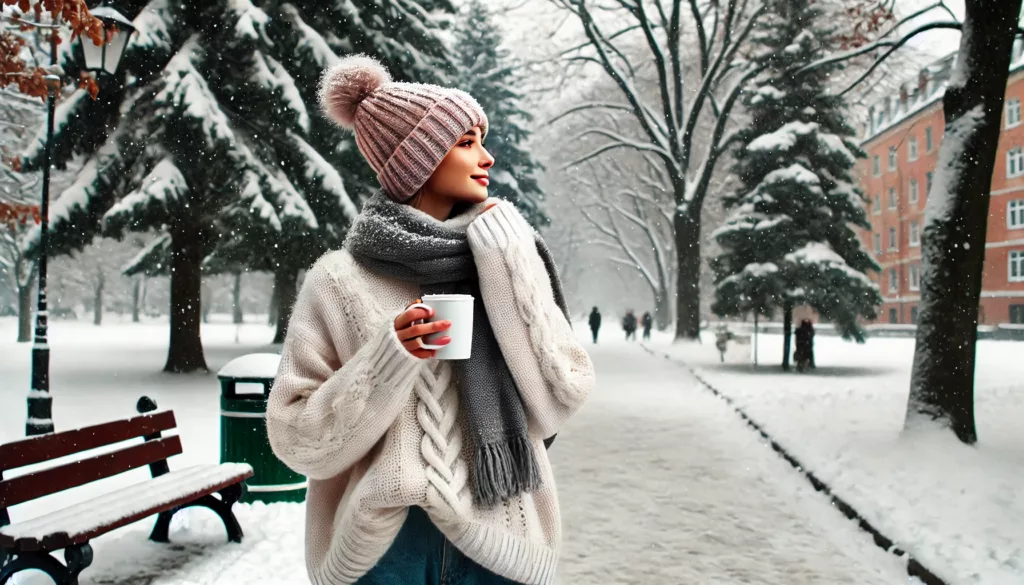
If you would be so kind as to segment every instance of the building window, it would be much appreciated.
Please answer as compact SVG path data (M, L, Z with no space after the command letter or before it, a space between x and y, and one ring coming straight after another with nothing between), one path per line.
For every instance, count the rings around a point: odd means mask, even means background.
M911 203L917 203L919 199L919 185L917 179L911 179L909 183L909 199Z
M909 234L909 242L910 246L920 246L920 232L919 225L918 221L913 221L910 223Z
M919 311L917 306L913 306L911 309L911 323L917 325Z
M1009 252L1008 280L1011 282L1024 282L1024 250L1015 250Z
M872 170L873 176L880 176L881 172L880 162L880 158L878 155L874 155L873 160L872 166Z
M895 250L898 248L897 243L896 228L889 228L889 250Z
M908 268L909 290L916 291L920 290L920 266L917 264L909 264Z
M890 268L889 273L889 292L898 292L898 283L897 270L894 268Z
M925 129L925 140L926 152L931 152L933 149L933 134L932 129L930 126Z
M1024 150L1019 147L1011 148L1007 153L1007 177L1010 178L1019 176L1024 174Z
M874 249L876 254L881 254L881 237L879 233L873 234L873 239Z
M897 207L898 201L895 188L889 187L889 208L894 209Z
M1021 124L1021 104L1020 100L1015 98L1007 101L1005 106L1006 114L1006 128L1011 128Z
M1009 306L1009 322L1012 324L1024 324L1024 304L1015 304Z
M873 210L876 214L881 212L881 200L880 195L876 195L874 198L873 203Z
M897 163L897 153L895 147L890 147L888 155L888 169L891 171L896 169Z
M1007 210L1007 224L1009 229L1024 229L1024 199L1009 200Z
M911 137L908 142L908 161L916 161L918 158L918 146L916 137Z
M889 308L889 320L890 324L898 324L898 314L896 308Z

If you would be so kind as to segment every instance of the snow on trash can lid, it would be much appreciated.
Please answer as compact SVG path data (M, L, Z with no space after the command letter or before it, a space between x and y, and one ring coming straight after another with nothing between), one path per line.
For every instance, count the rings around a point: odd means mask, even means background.
M239 357L226 364L218 373L218 378L246 378L273 379L277 373L281 356L275 353L254 353Z

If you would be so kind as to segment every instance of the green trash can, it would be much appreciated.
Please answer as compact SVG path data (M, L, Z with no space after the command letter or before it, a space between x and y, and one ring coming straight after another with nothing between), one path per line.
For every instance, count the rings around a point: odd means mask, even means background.
M280 355L269 353L247 354L231 361L218 372L221 388L221 462L233 462L246 463L252 466L255 475L246 481L247 493L242 497L243 502L261 501L266 503L277 502L301 502L305 500L307 482L305 477L291 470L274 455L269 444L266 427L266 411L267 401L280 360Z

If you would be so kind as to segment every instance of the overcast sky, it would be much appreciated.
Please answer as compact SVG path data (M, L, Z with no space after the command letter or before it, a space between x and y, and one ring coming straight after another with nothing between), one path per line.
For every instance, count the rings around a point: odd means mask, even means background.
M923 33L911 40L908 44L920 50L932 53L936 58L957 50L960 39L960 32L951 30L934 30ZM933 3L936 0L896 0L896 10L902 14L910 14L916 10ZM917 19L906 27L905 33L929 22L949 19L945 11L933 10L927 16ZM964 0L945 0L946 4L956 16L958 20L962 20L964 13Z

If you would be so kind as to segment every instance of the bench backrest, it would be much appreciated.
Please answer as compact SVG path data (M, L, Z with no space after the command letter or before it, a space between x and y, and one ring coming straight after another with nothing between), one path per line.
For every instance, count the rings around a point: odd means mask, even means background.
M144 442L81 459L38 470L16 477L0 480L0 510L41 497L116 475L123 472L162 461L171 456L182 452L179 436L160 437L159 433L176 427L173 411L162 411L62 432L36 436L0 445L0 478L7 471L114 444L140 437L146 438Z

